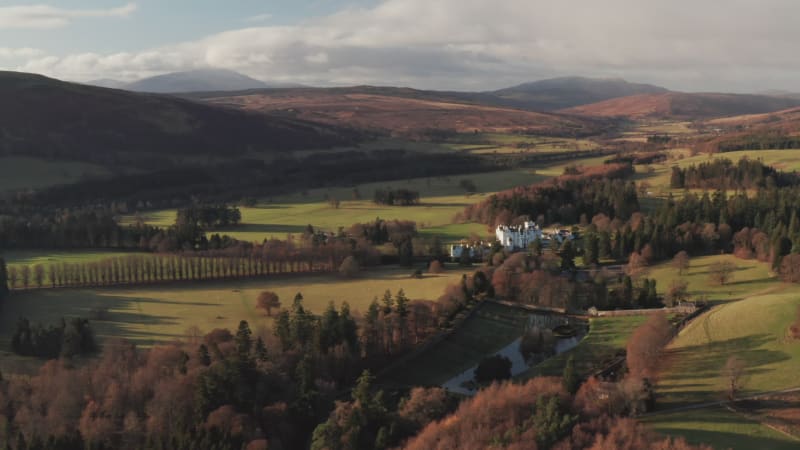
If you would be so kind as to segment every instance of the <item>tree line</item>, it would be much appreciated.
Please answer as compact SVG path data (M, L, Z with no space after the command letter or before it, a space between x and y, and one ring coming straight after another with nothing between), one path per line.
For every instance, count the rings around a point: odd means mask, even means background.
M397 206L409 206L419 204L420 200L420 195L418 191L402 188L398 189L376 189L373 198L374 203L382 205Z
M759 160L744 158L735 163L728 159L719 158L712 161L702 163L684 168L673 166L671 170L670 187L675 188L723 189L728 190L763 188L769 187L797 185L800 180L796 174L781 172Z
M62 318L58 324L47 326L39 324L32 325L27 318L20 318L16 325L11 338L11 348L14 353L23 356L31 356L50 359L62 357L69 358L73 356L94 353L97 349L94 334L87 319L78 317L68 321Z
M567 173L551 180L529 186L519 187L493 195L481 202L467 207L458 218L487 224L491 227L501 224L508 224L520 216L527 216L543 223L578 223L581 217L591 217L601 212L613 218L627 219L639 209L638 200L634 183L622 180L634 172L631 164L607 164L602 166L587 168L573 168L577 173Z
M379 259L376 251L368 244L354 240L340 239L318 246L302 246L290 241L270 240L260 244L244 244L226 249L191 252L170 255L162 254L137 254L103 259L99 261L9 266L6 272L7 286L12 289L23 289L49 287L96 287L125 284L141 284L176 281L192 281L234 279L292 273L335 272L346 257L353 255L364 265L374 265Z
M185 207L178 209L176 221L176 225L192 225L200 227L204 229L214 229L218 228L238 225L241 220L241 213L238 207L223 204L217 205L199 204Z

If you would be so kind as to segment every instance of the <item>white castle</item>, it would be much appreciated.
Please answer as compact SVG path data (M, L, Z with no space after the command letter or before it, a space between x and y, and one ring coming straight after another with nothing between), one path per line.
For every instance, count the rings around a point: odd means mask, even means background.
M496 237L502 246L508 250L524 249L534 242L543 238L543 233L540 227L534 221L527 221L519 226L515 226L499 225L496 230Z
M573 240L579 236L566 229L554 229L550 232L545 232L534 221L527 221L518 226L499 225L496 230L496 240L509 252L526 249L538 239L544 248L550 247L551 243L559 246L566 240ZM450 246L450 256L454 259L460 258L467 251L472 259L482 258L490 251L491 245L483 242L475 244L463 243Z

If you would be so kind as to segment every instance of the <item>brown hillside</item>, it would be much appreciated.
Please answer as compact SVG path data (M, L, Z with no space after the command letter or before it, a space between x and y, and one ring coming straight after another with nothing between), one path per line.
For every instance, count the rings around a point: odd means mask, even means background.
M356 143L358 135L352 131L282 116L255 114L164 95L142 94L70 83L31 74L0 71L0 154L18 154L88 160L103 163L126 161L135 164L152 156L242 155L251 152L283 152L301 149L315 149Z
M596 131L600 122L557 114L541 113L484 105L461 103L445 99L429 98L416 98L406 95L349 91L337 89L291 89L291 90L255 92L232 96L224 96L208 99L212 103L225 105L252 111L279 113L306 120L365 129L388 131L396 135L407 135L433 129L471 132L476 130L491 132L524 131L559 134L584 134Z
M750 114L758 114L774 112L800 105L800 101L794 99L757 95L702 93L666 93L664 94L646 94L613 99L563 110L560 112L595 117L624 117L634 119L646 118L665 119L703 119Z
M743 128L765 126L772 128L781 128L787 131L795 131L800 130L800 107L781 111L759 114L751 114L715 119L707 121L706 124L711 126L726 127L745 127Z

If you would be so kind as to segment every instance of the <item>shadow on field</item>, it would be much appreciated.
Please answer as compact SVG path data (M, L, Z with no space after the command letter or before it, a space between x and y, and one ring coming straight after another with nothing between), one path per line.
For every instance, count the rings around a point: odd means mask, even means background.
M711 444L715 448L737 450L767 449L771 450L796 449L796 443L760 436L708 430L700 430L688 428L680 428L664 427L659 429L660 432L672 435L678 437L684 437L691 444ZM729 421L731 427L739 424L734 421ZM702 422L709 422L705 420Z
M244 223L234 227L227 227L216 230L212 232L221 234L237 232L238 233L244 232L251 233L264 233L266 238L266 234L287 233L292 233L301 234L306 231L306 226L298 225L276 224L256 224Z
M182 336L177 335L145 332L134 328L141 326L170 326L180 323L178 317L162 314L157 315L141 313L141 303L172 305L199 306L212 306L216 304L197 302L180 303L149 298L128 297L99 294L85 290L67 292L71 295L64 296L64 290L39 290L11 295L0 307L0 348L8 351L11 335L18 320L23 317L33 322L47 326L55 324L63 318L80 317L88 318L98 338L118 337L131 340L138 345L150 345ZM106 310L102 317L98 317L98 310Z
M669 369L661 379L667 385L674 385L674 388L665 393L671 401L667 407L673 407L697 402L698 398L709 399L710 389L717 385L722 386L724 381L722 371L728 358L734 355L745 361L745 386L748 377L769 372L764 366L788 360L790 356L783 352L761 348L775 338L767 334L755 334L726 340L719 340L667 351L666 358ZM697 383L683 384L687 380L696 380ZM712 386L702 382L704 380L709 380ZM718 399L723 400L721 391ZM687 389L693 387L699 388L697 390Z

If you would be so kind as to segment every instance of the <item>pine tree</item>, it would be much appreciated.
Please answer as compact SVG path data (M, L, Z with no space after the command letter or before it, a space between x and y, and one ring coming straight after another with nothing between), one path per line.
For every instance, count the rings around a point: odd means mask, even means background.
M283 351L286 351L290 349L292 345L291 336L291 330L290 315L288 311L284 310L277 315L275 321L274 334L279 339Z
M240 360L245 360L249 359L251 348L252 350L252 338L251 340L252 333L246 320L241 320L236 335L235 340L238 356Z
M384 314L391 314L394 302L391 291L388 289L384 292L382 301L383 303L383 310Z
M574 359L574 355L571 355L568 360L562 374L562 382L565 389L571 394L575 394L580 386L580 380L575 370Z
M409 299L405 295L404 290L401 288L395 296L395 309L399 316L403 318L407 316L409 312L408 307Z
M588 266L599 263L599 241L597 235L594 233L588 233L585 237L585 241L583 259L584 266Z
M198 359L202 365L207 366L211 365L211 360L208 348L205 344L201 344L198 349Z
M260 336L256 339L255 348L255 353L256 357L259 361L264 362L268 360L268 354L267 349L263 340Z

